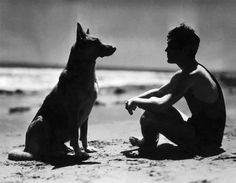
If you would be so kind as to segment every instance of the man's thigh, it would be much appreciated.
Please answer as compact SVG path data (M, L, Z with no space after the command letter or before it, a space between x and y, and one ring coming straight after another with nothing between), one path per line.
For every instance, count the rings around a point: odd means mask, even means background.
M167 111L163 113L153 114L149 114L148 120L151 126L152 126L159 131L158 132L162 134L177 145L191 147L196 145L196 141L195 130L193 126L187 122L186 123L187 118L184 114L172 107Z

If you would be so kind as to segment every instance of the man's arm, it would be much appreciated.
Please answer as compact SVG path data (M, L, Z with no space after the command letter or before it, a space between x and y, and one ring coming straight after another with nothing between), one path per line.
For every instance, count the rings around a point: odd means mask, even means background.
M170 85L169 83L168 83L164 85L159 88L152 89L145 92L133 98L143 98L158 97L162 97L166 94L169 89Z
M152 89L145 92L137 96L133 97L134 98L145 98L158 97L162 97L167 94L170 90L171 85L171 81L170 81L166 84L165 84L159 88ZM172 78L173 78L181 72L179 71L177 71Z
M149 98L140 98L142 97L133 98L127 102L126 107L130 114L132 114L134 109L135 111L136 107L138 107L145 110L155 112L165 111L166 110L179 100L179 99L183 97L185 93L194 83L193 78L189 75L184 74L180 73L176 73L173 77L169 83L163 88L163 92L162 95L157 96L153 95ZM148 96L150 95L145 95Z
M154 97L159 97L159 98L164 96L170 89L170 83L168 83L166 84L161 87L157 89L152 89L139 95L134 97L130 99L126 102L126 108L131 115L132 115L134 110L136 109L137 105L133 105L134 103L132 102L137 101L141 101L141 99L144 103L144 101L148 102L147 100L150 99L150 98L156 96ZM146 100L144 100L145 98Z

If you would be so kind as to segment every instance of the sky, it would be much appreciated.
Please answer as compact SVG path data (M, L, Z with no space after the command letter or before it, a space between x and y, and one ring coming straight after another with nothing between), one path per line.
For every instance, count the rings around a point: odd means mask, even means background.
M236 1L232 0L222 1L216 0L128 0L37 0L2 0L0 3L0 63L23 63L41 65L57 65L64 66L67 62L70 50L75 41L76 23L80 22L84 29L90 28L90 33L98 37L103 41L111 44L117 47L117 50L113 56L101 59L97 62L99 66L140 68L163 69L176 69L175 65L167 64L165 51L166 45L166 36L169 30L183 22L191 26L201 38L200 48L197 56L197 60L212 70L236 70L235 52L236 48Z

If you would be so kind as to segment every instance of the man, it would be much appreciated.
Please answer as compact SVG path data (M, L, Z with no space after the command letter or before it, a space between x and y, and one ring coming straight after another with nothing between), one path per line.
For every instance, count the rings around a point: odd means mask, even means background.
M174 74L174 75L168 83L158 89L153 89L133 98L129 99L126 104L126 108L131 115L137 107L145 110L144 114L141 116L140 121L143 139L139 139L135 137L130 137L130 144L143 148L147 147L150 148L155 147L158 140L158 134L160 133L179 146L190 152L196 153L208 148L219 148L221 145L225 124L226 112L223 94L220 86L216 80L207 69L196 61L195 56L199 47L200 39L195 33L193 29L181 23L180 25L169 32L167 38L167 46L166 51L169 64L175 63L181 69ZM181 98L184 97L191 112L192 116L188 118L181 112L172 106Z

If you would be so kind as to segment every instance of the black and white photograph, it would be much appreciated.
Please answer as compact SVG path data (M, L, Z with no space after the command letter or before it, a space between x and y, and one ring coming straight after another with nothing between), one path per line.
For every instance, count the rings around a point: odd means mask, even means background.
M236 182L236 35L236 1L231 0L63 0L0 0L0 182L5 183L58 182L85 183L222 183Z

